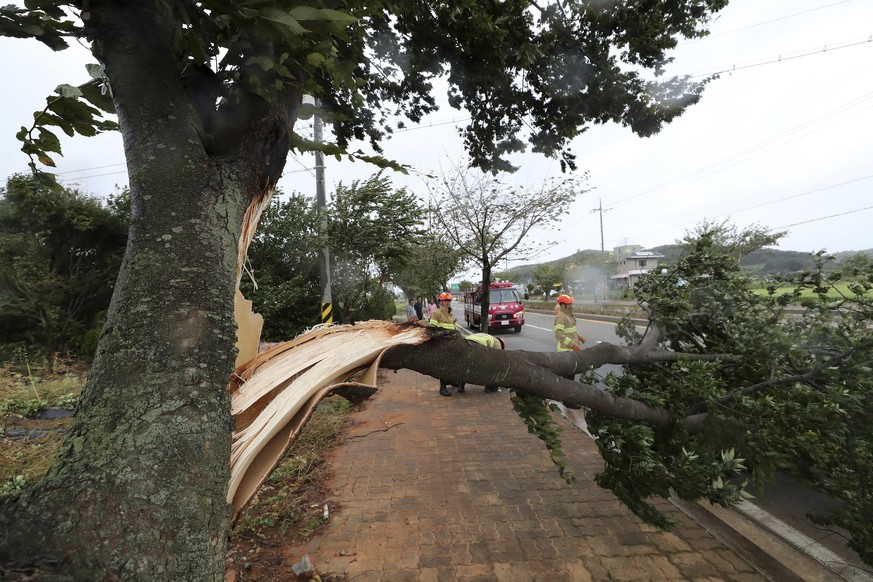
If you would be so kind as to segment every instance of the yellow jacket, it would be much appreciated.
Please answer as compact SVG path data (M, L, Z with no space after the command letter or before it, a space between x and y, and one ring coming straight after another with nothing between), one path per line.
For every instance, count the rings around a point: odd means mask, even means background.
M557 345L557 351L570 351L575 349L579 349L579 345L585 342L584 338L578 334L576 320L571 310L561 307L557 311L554 323L554 333Z
M441 306L440 308L433 313L429 322L430 326L438 327L452 330L456 329L456 317L445 308Z
M494 337L489 334L485 333L477 333L475 334L471 334L465 338L469 341L474 342L489 348L495 348L500 349L500 344L498 340Z

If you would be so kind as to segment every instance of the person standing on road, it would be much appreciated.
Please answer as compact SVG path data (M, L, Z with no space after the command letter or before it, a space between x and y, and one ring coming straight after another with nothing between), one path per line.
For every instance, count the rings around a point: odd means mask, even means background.
M424 322L424 315L422 301L421 296L418 296L414 304L414 307L418 320Z
M574 298L566 294L560 294L557 299L556 315L554 322L554 333L557 345L557 352L578 351L581 349L581 344L585 343L585 338L578 333L576 321L572 306L574 302ZM581 408L579 405L563 403L568 408L577 409ZM565 377L570 380L575 380L575 374Z
M554 331L558 352L571 351L577 351L581 349L581 344L585 343L585 338L578 333L576 320L572 308L574 300L571 296L562 293L557 299L557 303L556 314L554 324Z
M418 319L413 303L413 299L410 298L407 303L405 312L406 314L406 318L407 322L412 322L414 323L418 321Z
M427 319L428 321L432 318L433 314L438 308L437 301L436 297L431 297L428 302L427 307Z
M432 315L428 325L445 329L453 330L457 330L456 318L451 309L452 295L447 292L443 292L438 296L440 307ZM440 378L440 385L439 394L443 396L449 396L453 395L447 390L447 382ZM466 390L463 382L458 385L458 393L462 393Z
M476 333L465 337L468 341L473 342L488 348L498 348L504 351L505 347L505 341L501 338L492 336L486 333ZM496 392L500 389L496 386L485 386L484 391L488 393Z

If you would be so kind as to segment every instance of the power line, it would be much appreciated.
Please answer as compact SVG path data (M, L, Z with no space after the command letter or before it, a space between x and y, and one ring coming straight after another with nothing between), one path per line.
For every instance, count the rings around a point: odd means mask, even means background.
M693 171L655 187L624 199L613 202L614 205L621 205L659 191L671 186L702 178L726 169L753 158L761 154L796 140L807 135L812 131L759 152L755 155L747 155L776 142L781 138L785 137L851 108L873 98L873 93L867 93L823 114L747 148ZM723 164L736 160L736 162L727 165Z
M816 11L829 8L852 1L853 0L842 0L830 4L799 12L794 13L764 21L734 29L713 34L709 34L703 37L688 40L677 44L682 45L690 44L711 38L734 33L779 21Z
M302 171L306 171L310 173L314 178L316 175L311 168L307 168L302 162L300 162L297 156L292 154L293 155L289 155L303 170L296 170L287 172L283 172L283 176L287 173L294 173Z
M63 178L66 180L71 181L75 181L82 180L99 177L121 174L126 174L127 170L118 171L105 173L93 175L71 177Z
M861 177L835 184L815 189L762 203L741 209L717 215L713 218L718 218L758 208L792 199L827 190L863 180L873 178L873 174Z
M852 214L863 211L873 209L873 206L870 206L861 208L840 213L816 218L787 225L776 227L769 230L776 230L800 225L815 222L846 215Z
M468 116L463 118L454 118L450 120L435 122L425 125L417 125L410 127L399 128L394 130L393 133L397 133L422 129L426 129L426 128L444 125L469 121L472 118Z
M709 77L715 75L719 75L723 73L732 73L736 71L792 60L829 52L873 42L873 34L866 39L851 41L843 41L845 44L834 46L826 44L822 48L810 49L805 49L807 52L791 56L791 52L786 55L779 55L776 57L769 57L771 60L760 62L749 61L753 64L725 67L720 68L711 72L691 75L691 78Z
M713 218L718 218L739 212L766 205L783 201L817 192L834 188L873 177L873 175L869 175L854 179L793 195L759 205L714 216ZM862 211L873 207L867 207L859 209L824 217L817 218L793 224L769 229L775 230L826 219ZM637 237L641 237L691 225L695 223L684 222L680 224L676 224L662 228L636 235Z
M112 167L126 165L126 162L117 163L108 165L94 167L77 170L69 170L62 172L56 172L55 175L62 175L71 173L84 172Z

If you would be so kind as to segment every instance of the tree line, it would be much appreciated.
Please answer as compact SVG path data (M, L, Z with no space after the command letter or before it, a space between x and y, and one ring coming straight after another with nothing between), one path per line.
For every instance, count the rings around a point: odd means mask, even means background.
M11 358L21 350L45 354L64 352L86 357L92 357L104 320L127 241L131 210L129 192L124 190L102 202L75 189L43 184L29 175L15 175L0 190L0 351L0 356ZM391 319L396 310L396 297L389 284L408 297L437 294L461 265L460 253L424 225L428 208L404 189L394 189L387 177L377 174L366 180L337 185L328 208L328 245L331 257L333 293L339 322L372 319ZM319 251L325 239L317 230L315 199L295 192L285 195L279 192L261 217L261 226L248 251L246 276L241 280L241 289L265 319L263 339L267 341L285 341L320 322Z

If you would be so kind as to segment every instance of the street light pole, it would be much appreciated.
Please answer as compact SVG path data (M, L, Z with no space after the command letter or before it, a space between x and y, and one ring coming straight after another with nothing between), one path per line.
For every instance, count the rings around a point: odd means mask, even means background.
M317 213L319 221L319 230L324 242L320 255L320 281L322 286L321 309L321 320L324 325L330 326L333 320L329 253L328 240L328 225L324 173L324 153L316 149L315 156L316 198ZM313 118L313 125L314 141L318 144L322 144L323 134L323 123L321 117L316 113ZM319 103L317 99L314 104L318 107Z

